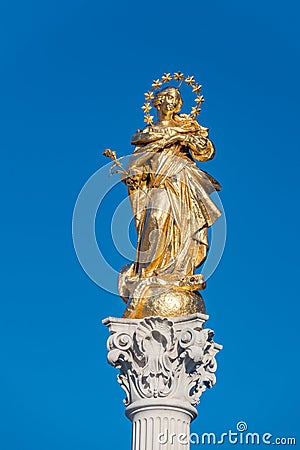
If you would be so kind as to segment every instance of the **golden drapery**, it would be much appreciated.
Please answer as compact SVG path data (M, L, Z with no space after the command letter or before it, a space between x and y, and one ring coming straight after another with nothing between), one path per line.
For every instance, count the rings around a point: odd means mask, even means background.
M208 138L208 129L200 126L197 121L182 114L176 116L176 126L171 127L153 126L137 132L132 139L135 149L128 166L131 176L127 181L130 199L138 237L136 257L136 261L122 268L119 279L119 293L123 299L132 305L148 296L158 295L167 289L180 289L194 291L205 285L201 275L194 276L195 269L203 263L206 257L208 248L208 229L222 214L211 199L209 194L222 188L213 177L198 168L194 160L204 162L213 158L215 153L214 146Z

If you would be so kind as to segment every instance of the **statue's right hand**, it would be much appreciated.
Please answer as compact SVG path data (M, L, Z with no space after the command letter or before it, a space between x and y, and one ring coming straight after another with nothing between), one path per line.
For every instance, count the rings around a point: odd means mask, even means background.
M130 175L126 177L125 182L129 190L135 190L147 184L149 170L149 166L144 166L142 172L141 170L135 171Z
M138 189L140 181L138 176L129 176L131 177L126 177L125 182L129 190L134 190Z

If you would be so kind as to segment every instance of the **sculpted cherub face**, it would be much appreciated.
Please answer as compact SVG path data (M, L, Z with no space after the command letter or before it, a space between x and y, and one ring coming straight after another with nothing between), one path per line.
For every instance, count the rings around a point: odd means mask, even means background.
M180 111L183 102L182 101L181 95L178 89L171 87L169 87L157 93L155 97L152 102L154 107L159 111L166 113L176 113Z

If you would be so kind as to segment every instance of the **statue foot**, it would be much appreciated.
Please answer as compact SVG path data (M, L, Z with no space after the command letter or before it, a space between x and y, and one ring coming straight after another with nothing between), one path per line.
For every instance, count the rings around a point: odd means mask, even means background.
M191 291L202 290L206 289L206 283L202 274L193 274L195 275L187 276L183 277L178 283L178 288Z

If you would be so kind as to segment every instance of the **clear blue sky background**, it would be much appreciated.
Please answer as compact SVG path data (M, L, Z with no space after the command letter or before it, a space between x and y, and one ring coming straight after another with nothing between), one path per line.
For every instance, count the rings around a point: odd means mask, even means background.
M79 264L72 245L71 224L74 203L85 181L106 162L99 152L109 146L125 156L130 150L130 135L143 124L141 107L144 93L154 79L166 71L181 71L195 76L204 87L205 101L200 123L209 127L218 155L204 167L224 185L221 196L227 215L228 235L224 256L205 293L210 327L216 331L216 341L225 345L218 359L217 385L203 396L198 418L191 427L194 432L225 432L241 420L247 421L250 431L269 432L276 436L297 436L299 429L298 409L299 401L299 196L299 8L296 1L213 1L167 2L31 1L3 0L0 7L1 71L0 75L1 163L1 242L1 390L0 448L4 450L64 450L129 449L131 424L124 416L123 394L116 380L116 370L107 365L105 343L108 334L100 319L109 315L120 316L124 306L119 298L102 290L86 276ZM101 243L116 270L126 262L106 241ZM98 222L98 240L113 211L113 195L106 219ZM115 203L126 196L125 187L116 189Z

